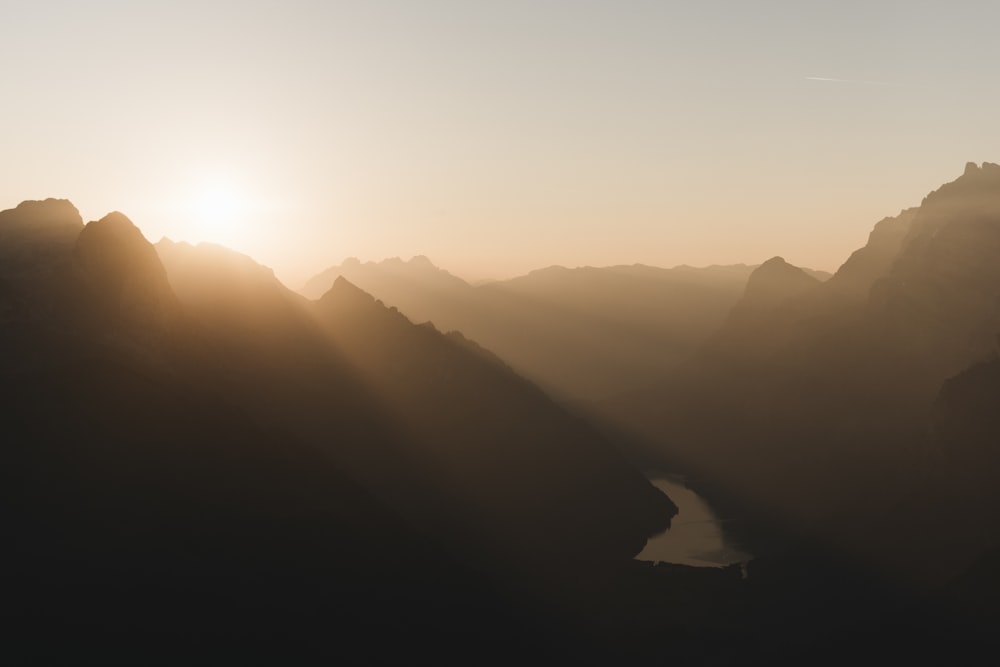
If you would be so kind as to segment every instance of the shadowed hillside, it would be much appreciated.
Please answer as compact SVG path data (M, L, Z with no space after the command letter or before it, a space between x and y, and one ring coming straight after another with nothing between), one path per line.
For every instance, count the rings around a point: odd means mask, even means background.
M270 272L246 257L218 248L161 242L160 251L181 300L221 345L218 355L240 374L225 391L242 399L254 412L329 453L396 507L430 530L466 540L485 540L490 549L514 549L520 556L574 558L630 557L639 551L649 535L666 527L674 508L590 428L570 417L535 387L475 345L413 323L342 280L314 304L285 289ZM248 369L258 369L259 377L245 377Z
M529 601L510 619L512 595L491 592L509 578L534 596L542 593L528 584L552 563L624 563L642 548L647 536L666 528L675 507L594 433L484 352L410 323L359 292L361 310L332 299L315 305L283 288L266 269L228 250L162 243L160 253L118 212L85 226L69 203L49 199L0 213L4 444L2 515L10 543L6 561L18 580L7 587L2 617L22 640L11 652L58 635L31 653L43 661L61 661L67 655L145 655L172 633L171 645L154 656L190 656L197 645L227 655L328 655L389 632L412 646L441 646L440 627L462 628L471 638L514 631L514 644L548 642L531 627ZM385 346L371 357L347 344L361 340ZM434 374L446 368L464 380L442 388ZM410 394L422 396L418 413L398 403ZM375 655L395 653L391 645L372 646Z
M317 299L340 275L418 322L431 321L440 331L458 331L497 354L521 374L532 379L555 396L574 402L589 402L649 384L684 360L706 336L719 327L740 293L752 268L743 265L694 268L685 266L667 269L639 265L572 269L554 266L512 279L473 286L432 265L424 256L405 262L396 258L377 263L361 263L352 258L319 274L308 282L301 292Z
M743 510L774 518L793 534L808 534L903 571L912 568L914 576L936 580L956 573L999 536L993 521L953 503L953 490L963 485L963 474L940 469L936 461L953 458L958 427L953 417L945 431L934 432L934 407L944 385L943 408L954 415L955 407L947 398L959 389L945 382L968 367L996 358L1000 312L1000 167L986 162L980 167L971 163L961 177L928 195L919 207L878 223L867 246L856 252L828 282L819 283L776 258L759 267L750 278L744 295L720 330L691 361L653 391L628 394L612 402L612 412L657 444L651 448L742 502ZM929 522L946 521L957 513L981 520L962 522L960 541L923 544L921 537ZM978 458L984 470L994 470L995 454L980 446Z

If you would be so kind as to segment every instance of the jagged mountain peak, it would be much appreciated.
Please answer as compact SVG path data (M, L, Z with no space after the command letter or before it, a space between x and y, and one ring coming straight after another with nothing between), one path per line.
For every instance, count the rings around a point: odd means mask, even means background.
M362 262L356 257L347 258L339 265L332 266L313 277L298 291L309 299L317 299L327 292L338 276L345 276L354 283L369 291L379 293L380 297L391 303L399 300L392 298L396 291L413 289L416 284L432 284L444 289L464 289L469 287L468 283L436 265L425 255L416 255L407 260L397 257L390 257L377 262L372 261Z
M170 286L165 269L154 247L128 217L116 211L86 225L80 232L73 250L74 259L89 283L95 306L124 321L143 326L160 326L179 313L180 307Z
M349 313L355 316L361 314L383 316L390 313L393 318L410 321L394 307L389 306L382 301L344 277L338 275L331 287L315 302L322 311L329 313L338 313L342 315Z
M915 207L901 211L898 216L884 218L875 225L865 246L853 252L828 283L835 289L862 298L866 297L875 281L887 274L900 252L917 216L919 209Z
M913 255L918 254L944 228L954 223L963 224L967 220L992 218L1000 208L1000 165L984 161L981 166L974 162L968 162L961 176L926 195L919 206L905 209L896 216L884 218L875 225L865 246L852 253L829 282L836 291L864 300L877 281L887 277L897 268L906 269ZM897 261L903 258L903 267L896 267Z
M977 163L969 161L966 164L963 176L973 176L982 171L988 175L996 175L1000 174L1000 165L984 161L980 167Z
M761 271L767 271L784 270L784 267L793 267L782 256L774 256L762 263L757 269Z
M116 211L108 214L99 220L88 223L80 232L76 245L76 252L79 260L89 269L113 272L122 270L140 263L159 266L162 270L154 248L126 215Z
M68 199L48 198L44 200L27 200L22 202L13 210L19 217L30 220L35 224L62 224L83 227L83 220L78 210Z
M961 176L931 192L922 200L921 207L926 212L939 209L943 213L951 213L951 209L956 203L964 207L986 203L994 206L1000 199L1000 165L984 161L980 167L973 162L968 162Z
M347 279L342 276L337 276L334 282L332 287L339 289L353 289L358 291L362 291Z
M775 256L758 266L749 276L742 296L732 309L730 315L729 326L742 327L752 322L756 325L771 322L771 315L819 286L823 286L823 282L806 271L787 262L781 256Z
M331 287L320 299L321 302L327 301L344 296L361 299L375 303L375 298L341 275L338 275Z
M426 269L441 270L425 255L414 255L408 261L399 256L388 257L380 261L371 261L363 263L364 266L382 266L413 269ZM355 267L363 264L355 256L344 260L341 266L342 268Z
M42 201L30 200L21 202L16 208L0 211L0 239L5 245L12 244L22 249L26 245L36 247L40 244L47 246L53 243L61 245L72 244L83 226L83 222L79 212L71 202L65 199L50 198ZM14 248L5 248L9 252Z
M775 256L763 263L749 275L744 298L755 299L769 299L788 296L821 283L818 279L810 275L804 270L787 262L781 256Z

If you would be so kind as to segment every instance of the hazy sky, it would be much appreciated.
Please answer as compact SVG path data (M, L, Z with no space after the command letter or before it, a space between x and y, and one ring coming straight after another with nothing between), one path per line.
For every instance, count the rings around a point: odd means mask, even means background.
M1000 2L614 1L437 1L269 2L3 1L0 10L0 208L48 196L71 198L88 221L116 209L128 214L150 239L213 240L252 255L296 288L311 274L350 255L367 259L424 254L466 278L502 277L546 265L756 263L778 253L794 263L831 270L865 239L875 221L918 202L927 191L959 175L966 161L1000 161Z

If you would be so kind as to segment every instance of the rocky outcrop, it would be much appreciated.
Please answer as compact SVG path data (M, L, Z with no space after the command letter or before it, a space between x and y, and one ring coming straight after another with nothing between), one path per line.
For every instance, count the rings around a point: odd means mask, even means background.
M876 223L865 246L854 251L827 284L836 291L845 293L854 301L864 301L874 283L888 273L900 252L919 209L911 208L901 212L897 217L888 217Z
M123 214L114 212L97 221L88 223L79 234L74 247L74 258L90 290L92 307L100 312L100 316L109 317L126 326L150 331L163 329L180 316L180 306L169 284L166 273L153 246L145 238L137 227Z

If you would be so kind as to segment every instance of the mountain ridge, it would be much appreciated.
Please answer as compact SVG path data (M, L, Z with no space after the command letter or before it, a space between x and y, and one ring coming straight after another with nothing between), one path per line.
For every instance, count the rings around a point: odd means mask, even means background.
M782 516L789 531L807 531L884 564L893 559L896 569L923 580L951 576L976 555L974 547L945 551L926 547L925 554L902 557L890 544L913 544L919 529L906 515L938 516L949 503L947 489L961 484L959 476L931 483L935 468L929 463L948 443L932 434L933 404L947 381L969 367L996 357L1000 312L1000 168L987 162L983 168L967 167L963 175L925 197L921 206L877 223L865 247L855 252L829 281L786 295L771 308L746 319L736 307L726 323L692 360L648 395L624 395L609 407L620 421L634 426L672 460L690 464L693 474L742 498L746 506L767 506L762 515ZM922 484L939 489L937 508L920 501ZM977 530L989 532L985 525L967 527L967 536ZM852 494L844 495L841 480L849 480Z
M335 274L341 275L418 322L430 321L442 331L457 331L494 353L517 371L538 383L549 393L573 403L588 402L653 379L657 373L678 363L721 321L736 298L750 269L744 265L698 269L683 267L668 269L639 265L607 267L547 267L516 278L472 286L429 263L398 260L390 262L350 262L330 268L311 282L316 290Z
M5 422L0 514L9 536L10 581L0 608L15 659L83 657L126 662L152 651L169 663L201 656L247 656L259 662L341 660L345 651L362 650L375 661L426 653L468 661L455 636L504 665L529 655L607 664L638 656L709 662L839 660L871 647L897 659L973 655L992 635L1000 547L996 402L1000 396L1000 171L987 162L927 196L922 205L876 224L867 242L826 282L776 257L757 267L665 270L641 266L544 270L522 281L478 287L496 311L479 322L550 342L534 360L562 351L567 365L611 344L642 350L642 341L694 352L680 363L652 365L657 380L608 410L647 440L621 438L616 445L649 447L620 452L579 413L569 412L507 360L441 324L416 324L403 309L341 277L316 302L292 292L253 259L220 247L160 241L154 248L125 216L116 213L84 225L72 203L47 200L0 212L0 409ZM700 570L630 561L649 536L667 527L678 509L640 474L633 461L688 475L757 555L745 569ZM691 330L664 316L662 329L628 328L650 320L592 316L613 306L705 318ZM391 264L437 272L427 259ZM738 652L719 646L721 637L734 639Z

